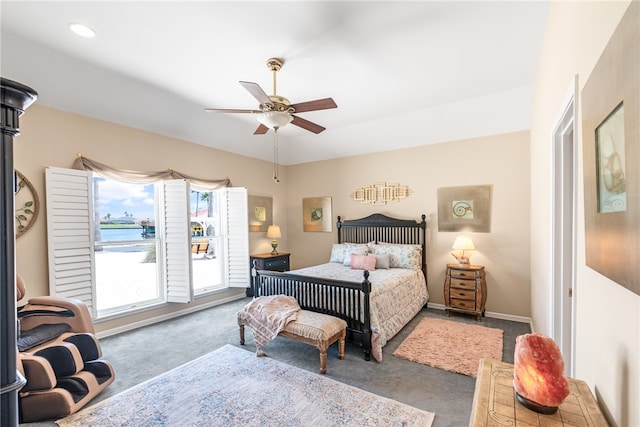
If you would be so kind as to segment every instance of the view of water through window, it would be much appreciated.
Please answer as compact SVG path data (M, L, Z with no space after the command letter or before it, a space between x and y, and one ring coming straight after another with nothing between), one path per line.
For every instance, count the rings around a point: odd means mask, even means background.
M159 270L157 256L162 254L158 247L160 240L156 234L154 185L148 185L121 182L97 177L94 181L97 203L94 207L101 222L95 231L95 253L97 310L105 315L162 301L166 292L162 274ZM218 210L216 192L191 192L190 204L191 218L191 251L194 294L223 288L221 258L218 253Z

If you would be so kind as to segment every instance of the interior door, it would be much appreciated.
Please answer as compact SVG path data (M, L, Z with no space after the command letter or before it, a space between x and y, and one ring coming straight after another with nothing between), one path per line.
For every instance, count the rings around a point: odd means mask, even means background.
M553 180L553 205L552 298L553 316L552 320L554 339L562 353L565 364L565 375L573 377L574 361L574 343L575 284L575 242L576 188L576 153L574 125L575 125L575 97L577 81L577 76L567 103L554 131L553 140L554 175Z

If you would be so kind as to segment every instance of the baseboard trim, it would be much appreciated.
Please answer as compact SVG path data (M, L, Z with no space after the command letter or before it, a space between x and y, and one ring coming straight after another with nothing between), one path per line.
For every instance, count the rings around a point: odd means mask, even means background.
M505 320L517 322L521 323L525 323L532 324L531 318L527 317L513 315L493 312L485 312L485 317L487 317ZM436 303L429 303L427 308L431 308L445 311L445 305Z
M129 324L123 326L110 329L96 333L96 337L100 339L136 329L154 324L196 312L230 302L245 298L244 293L220 299L181 310L154 317Z

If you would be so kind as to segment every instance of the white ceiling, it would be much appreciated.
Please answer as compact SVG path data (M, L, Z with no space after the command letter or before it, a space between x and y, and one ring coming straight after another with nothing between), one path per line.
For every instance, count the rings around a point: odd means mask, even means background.
M255 109L258 103L237 81L257 82L267 94L272 94L272 76L265 63L269 57L283 58L285 63L277 78L277 93L296 103L332 96L339 108L303 113L299 116L328 128L317 135L290 124L279 131L280 163L293 164L529 129L533 87L549 2L421 1L347 1L247 2L198 1L194 2L1 1L1 76L32 87L39 93L38 104L105 120L268 161L273 157L273 132L255 137L256 117L249 114L217 114L204 112L205 107ZM97 33L93 39L83 39L67 29L70 21L89 24Z

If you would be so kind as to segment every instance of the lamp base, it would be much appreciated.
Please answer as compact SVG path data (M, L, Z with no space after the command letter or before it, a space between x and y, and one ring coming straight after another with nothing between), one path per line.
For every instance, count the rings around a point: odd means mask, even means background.
M522 396L516 392L516 397L517 401L525 407L535 412L547 415L550 415L556 413L559 407L551 407L538 404Z
M276 248L277 248L277 243L272 243L272 247L273 249L271 253L271 255L278 255L278 252Z

